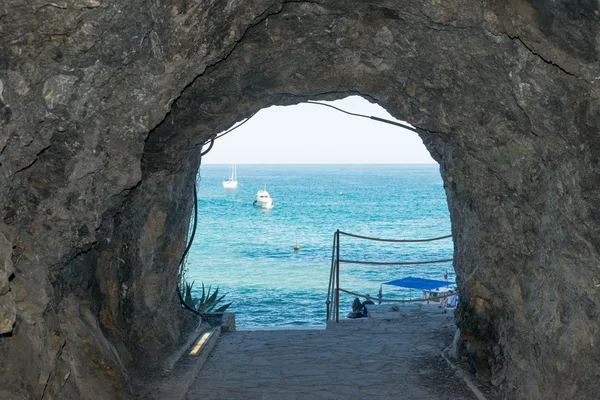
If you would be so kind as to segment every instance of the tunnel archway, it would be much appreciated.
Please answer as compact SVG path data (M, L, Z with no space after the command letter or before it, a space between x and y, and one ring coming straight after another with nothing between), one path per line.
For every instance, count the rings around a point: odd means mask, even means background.
M393 118L380 107L355 95L340 101L263 109L249 120L242 121L221 134L203 160L198 177L198 226L187 258L185 282L195 282L195 293L200 297L202 282L227 294L224 303L234 302L228 310L235 313L236 327L247 329L253 326L325 326L327 312L325 300L332 255L332 237L337 229L364 235L403 239L447 236L451 231L447 203L438 164L434 162L417 134L394 125L359 116L376 116L392 122ZM439 263L408 265L345 265L340 274L344 288L375 296L381 285L386 298L412 298L417 295L410 290L381 284L408 275L441 279L447 274L450 283L455 281L451 261L453 248L452 239L420 243L395 243L359 240L346 237L341 250L348 259L395 262L447 260ZM257 190L268 189L275 208L267 210L253 206ZM237 165L238 187L224 190L225 179L232 175L234 160ZM343 293L342 313L354 299ZM299 251L294 251L294 243L299 243Z
M9 372L28 365L18 382L5 385L16 393L59 393L65 387L60 378L75 370L66 390L74 396L107 385L109 398L122 395L129 373L147 362L157 362L179 337L181 322L175 291L178 264L191 211L191 189L200 161L199 150L213 134L267 106L294 104L310 99L336 99L355 93L378 103L396 117L415 125L433 157L439 162L448 197L455 243L454 263L463 299L458 321L467 354L481 374L513 396L531 398L585 396L597 394L598 383L591 380L590 366L598 365L598 245L598 144L599 108L597 59L598 5L589 3L576 12L563 4L452 2L363 3L269 2L204 6L179 1L151 6L147 13L138 13L136 2L104 8L90 1L87 9L48 7L38 10L20 10L10 22L19 51L6 51L0 85L1 117L7 127L0 143L3 173L1 245L3 258L0 293L3 303L2 369ZM38 28L28 42L21 42L19 24L31 16ZM50 60L41 67L25 68L29 60ZM40 348L40 354L24 354L23 348ZM100 17L106 27L93 23Z

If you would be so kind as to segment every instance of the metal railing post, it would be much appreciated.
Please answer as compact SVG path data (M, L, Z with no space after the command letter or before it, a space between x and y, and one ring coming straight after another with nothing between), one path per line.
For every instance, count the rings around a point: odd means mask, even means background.
M339 322L339 290L340 284L339 285L340 264L340 241L339 228L336 232L337 239L336 254L336 323Z
M335 284L334 282L335 258L336 250L337 236L335 232L334 235L332 249L332 254L331 263L329 284L327 297L326 304L327 308L326 313L327 316L326 321L333 319L333 310L334 304L333 306L334 296L334 288Z

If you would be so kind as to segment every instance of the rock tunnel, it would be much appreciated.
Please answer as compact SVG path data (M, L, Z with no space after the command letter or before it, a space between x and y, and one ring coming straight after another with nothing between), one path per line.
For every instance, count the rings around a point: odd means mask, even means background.
M0 8L0 398L128 398L131 376L161 362L179 339L185 320L175 290L192 207L192 185L201 162L200 151L210 137L267 106L361 95L416 127L431 154L440 164L451 216L455 250L454 264L464 301L457 315L463 350L480 376L490 380L507 398L594 398L600 391L597 368L600 363L600 135L600 4L596 1L509 0L504 2L467 0L339 1L64 0L59 2L7 0Z

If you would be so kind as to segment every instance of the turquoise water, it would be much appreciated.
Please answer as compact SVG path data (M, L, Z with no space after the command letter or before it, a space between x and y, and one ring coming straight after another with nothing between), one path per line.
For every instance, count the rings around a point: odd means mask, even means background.
M325 304L330 270L333 235L336 229L369 236L400 239L428 238L450 234L451 228L446 199L438 165L237 165L239 189L223 189L221 182L230 175L230 165L206 165L201 167L198 194L199 221L196 237L189 254L187 278L219 288L233 304L229 310L235 313L237 326L286 325L311 325L324 323L326 316ZM388 261L414 261L452 258L453 246L451 239L417 244L394 244L365 241L341 236L341 259ZM410 275L441 280L447 270L450 280L455 281L451 263L414 266L389 266L341 265L340 286L352 291L376 295L381 283ZM274 208L266 211L252 205L256 192L265 185L273 200ZM384 298L412 298L420 296L420 292L383 285ZM350 311L353 297L341 295L342 313ZM293 251L297 236L300 251Z

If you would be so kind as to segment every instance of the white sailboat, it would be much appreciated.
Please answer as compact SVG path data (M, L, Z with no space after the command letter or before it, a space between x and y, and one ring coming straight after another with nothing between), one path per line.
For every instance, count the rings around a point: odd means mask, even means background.
M222 184L224 188L231 189L236 189L238 185L236 170L236 165L232 163L232 169L231 176L229 179L223 180Z

